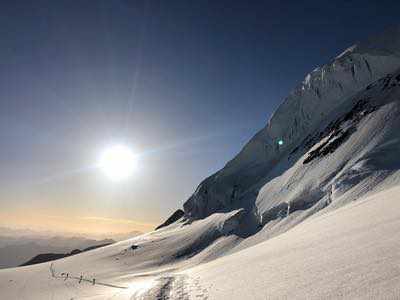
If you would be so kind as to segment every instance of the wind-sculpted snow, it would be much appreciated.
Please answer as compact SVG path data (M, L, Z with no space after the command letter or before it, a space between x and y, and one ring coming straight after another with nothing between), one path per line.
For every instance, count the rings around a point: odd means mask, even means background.
M302 207L306 209L318 204L318 211L329 205L336 208L370 191L399 170L400 160L395 150L400 146L400 82L397 78L399 73L388 75L356 94L341 105L326 118L317 129L312 132L289 153L280 160L272 170L277 175L263 184L256 200L256 205L263 225L279 216L275 212L282 203L287 203L291 207ZM385 152L385 156L380 155Z
M318 68L308 74L301 84L286 98L271 118L265 128L259 131L248 143L239 154L222 169L202 182L194 193L184 204L184 211L187 216L194 219L203 218L217 211L228 211L242 207L251 211L261 184L273 179L290 166L281 164L281 170L277 170L277 164L304 141L306 137L319 128L337 110L348 102L352 101L353 96L375 83L381 78L394 73L400 66L400 27L388 31L382 35L351 47L328 64ZM329 152L338 146L352 134L353 128L338 133L336 140L329 141L330 146L319 150L306 159L306 163L324 152ZM277 144L279 140L283 141L282 145Z

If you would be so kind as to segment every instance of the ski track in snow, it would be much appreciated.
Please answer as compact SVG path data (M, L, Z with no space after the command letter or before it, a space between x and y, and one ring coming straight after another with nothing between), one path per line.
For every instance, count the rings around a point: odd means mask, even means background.
M207 289L203 288L198 279L196 278L192 278L187 275L181 274L170 274L170 275L161 277L156 280L158 281L157 285L141 297L132 296L131 300L188 300L192 299L201 300L208 300L208 294Z

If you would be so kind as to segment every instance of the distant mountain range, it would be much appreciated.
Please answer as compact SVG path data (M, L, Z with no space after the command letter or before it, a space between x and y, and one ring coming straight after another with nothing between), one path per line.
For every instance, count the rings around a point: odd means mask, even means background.
M113 243L139 235L141 232L135 231L124 233L105 233L94 238L89 238L82 235L74 236L65 236L64 233L59 233L51 231L37 231L29 229L17 229L5 227L0 227L0 269L13 267L55 259L71 255L78 251L81 252Z
M78 249L72 250L71 252L67 253L45 253L37 255L21 265L21 266L25 266L30 265L51 261L62 258L78 254L84 252L92 250L112 244L115 241L111 240L110 239L108 243L107 243L91 246L82 250Z
M48 238L38 238L30 237L25 240L21 238L19 239L11 239L7 237L0 236L0 244L14 242L0 248L0 268L5 268L16 267L26 263L40 254L46 253L46 254L50 253L54 254L67 253L69 254L62 254L62 257L71 255L71 252L77 249L86 249L90 247L96 247L116 242L111 239L98 240L81 238L82 237L60 237L60 236Z
M134 231L120 233L110 232L98 233L94 234L82 232L83 233L78 233L64 232L48 230L34 230L27 228L13 228L2 226L0 226L0 248L6 245L22 242L33 239L48 239L51 237L65 237L91 239L95 240L110 239L117 241L123 240L142 234L143 232L132 230Z

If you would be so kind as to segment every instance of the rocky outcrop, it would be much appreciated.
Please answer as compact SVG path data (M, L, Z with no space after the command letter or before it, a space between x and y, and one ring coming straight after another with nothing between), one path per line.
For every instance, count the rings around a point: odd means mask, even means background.
M163 223L155 228L155 230L157 230L167 226L173 223L174 223L180 219L184 216L184 211L180 209L178 209Z

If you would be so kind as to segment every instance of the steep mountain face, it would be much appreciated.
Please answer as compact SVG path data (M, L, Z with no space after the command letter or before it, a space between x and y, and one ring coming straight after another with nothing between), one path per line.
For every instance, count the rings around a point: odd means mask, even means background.
M184 211L187 218L192 219L204 218L215 212L222 212L242 208L256 217L258 223L262 224L282 211L292 211L308 208L328 196L337 196L339 190L343 191L350 181L354 184L366 175L353 174L357 168L364 168L363 172L379 171L382 166L371 166L361 158L386 149L379 148L379 142L389 142L383 132L392 125L391 132L396 130L397 123L394 111L398 110L397 87L399 77L394 75L400 67L400 27L388 30L384 34L349 48L328 64L316 69L306 76L302 83L287 97L271 118L265 127L257 133L234 159L227 163L225 167L202 182L191 197L184 204ZM397 148L398 144L394 143L387 147ZM343 150L343 144L352 145Z
M286 216L297 211L309 210L310 214L327 207L336 208L345 204L376 188L385 181L392 180L392 185L398 182L398 171L400 167L400 159L397 154L400 149L400 71L385 76L347 100L321 122L319 127L306 136L300 143L280 160L272 170L276 174L273 179L262 185L256 200L256 207L263 225L279 217L279 212L287 210Z

